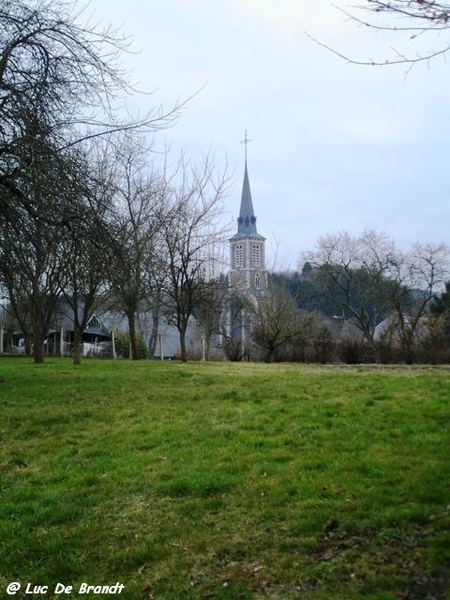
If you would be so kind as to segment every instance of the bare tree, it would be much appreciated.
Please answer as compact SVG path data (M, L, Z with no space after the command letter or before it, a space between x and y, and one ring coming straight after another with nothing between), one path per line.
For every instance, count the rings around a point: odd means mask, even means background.
M406 358L410 363L413 359L414 347L426 327L425 319L436 296L443 289L450 273L449 247L444 244L414 244L408 252L401 251L384 235L369 231L358 237L352 237L346 232L320 239L316 251L308 255L308 259L314 267L314 280L321 292L341 306L344 319L351 321L362 333L367 343L375 349L375 327L382 319L388 319L390 325L386 332L390 337L399 339Z
M55 153L51 144L46 140L41 138L37 143L29 146L28 151L31 159L29 167L23 174L20 182L23 195L27 201L27 207L17 207L17 218L9 221L4 214L0 214L3 233L0 237L0 272L8 292L11 305L26 334L28 329L27 323L31 324L33 335L33 353L35 362L42 362L44 337L54 313L61 286L67 256L64 249L62 230L63 213L68 199L68 188L61 175L61 155ZM51 222L47 217L52 214Z
M414 349L427 334L430 309L437 296L444 288L450 274L450 248L444 244L414 244L409 252L405 253L399 262L393 278L395 283L391 288L391 301L393 318L390 325L395 331L395 335L399 338L407 362L414 362Z
M81 364L83 333L95 309L101 305L108 291L109 256L109 219L114 189L112 180L113 170L106 148L100 146L96 148L91 144L85 153L77 152L76 175L70 182L72 201L67 207L67 211L61 232L64 237L68 258L65 263L66 268L63 274L62 291L73 315L74 333L73 358L74 364Z
M317 43L345 60L354 64L377 66L403 64L411 68L416 64L423 61L427 62L440 56L446 57L450 50L450 41L447 35L450 28L450 5L447 1L435 0L365 0L364 4L354 5L347 10L336 6L348 19L360 26L380 32L394 33L397 39L401 45L408 44L406 51L398 46L394 48L390 44L391 55L383 59L361 59L353 58L324 43L312 38ZM434 48L430 49L428 39L432 35Z
M194 311L197 326L201 329L203 346L203 356L204 360L210 360L211 356L211 342L215 334L220 335L222 331L222 319L228 304L228 284L227 279L223 276L212 278L208 281L204 280L201 292L198 297Z
M178 329L180 340L181 361L187 361L186 336L188 325L196 307L201 304L202 297L211 286L209 267L211 259L211 249L224 237L225 229L221 222L223 211L222 202L227 189L227 181L224 173L218 173L209 156L200 167L188 165L182 161L178 168L177 175L171 178L170 184L167 188L168 210L163 229L163 269L166 274L163 289L163 301L166 305L166 314Z
M361 332L364 338L370 345L374 347L374 330L380 319L385 316L391 306L390 277L400 262L400 254L392 240L381 234L371 231L367 231L355 238L346 232L326 236L318 241L316 251L306 254L306 259L314 268L314 281L321 293L327 298L337 303L343 312L345 318L350 319Z
M305 339L307 332L311 329L312 321L310 317L306 317L297 309L295 301L288 289L282 286L272 286L259 297L255 299L255 303L252 313L250 332L250 338L264 351L264 358L265 362L271 362L276 351L290 342Z
M152 294L153 286L160 268L160 260L157 247L160 242L160 232L166 219L165 190L163 179L150 171L148 150L140 139L127 137L122 145L115 145L116 180L115 197L115 208L111 223L109 240L110 252L109 277L112 289L127 318L130 336L131 358L135 361L139 356L137 337L137 313L145 301L148 309L148 301Z
M0 10L0 184L18 200L22 200L21 190L16 184L16 177L21 168L26 168L19 150L29 137L29 121L35 119L37 114L46 128L46 134L52 136L55 148L63 149L82 140L119 130L144 129L153 131L165 126L177 116L179 105L165 113L158 110L151 110L141 118L118 121L116 116L117 100L136 93L129 83L119 62L120 55L129 48L130 40L111 27L101 28L87 19L83 24L83 10L78 10L74 3L63 0L37 0L32 3L22 0L3 0ZM45 113L40 109L45 105Z
M233 362L239 362L250 359L249 329L250 323L250 316L254 310L255 297L251 294L243 293L243 290L238 287L229 286L225 307L222 316L220 326L220 334L222 338L222 343L226 358Z
M27 305L26 298L31 298L35 360L42 361L42 341L55 297L61 284L62 247L58 233L67 226L67 213L73 214L72 198L66 194L61 182L70 183L73 163L72 149L83 140L95 138L114 131L146 130L153 131L165 126L177 116L179 105L168 111L152 110L139 119L118 120L120 97L122 102L134 92L119 64L119 56L128 49L129 41L111 27L101 29L88 21L82 23L83 11L78 11L73 3L62 0L4 0L0 7L0 213L1 225L5 232L0 250L4 281L8 280L11 304L18 307ZM14 264L23 266L20 284ZM27 260L31 267L25 271Z

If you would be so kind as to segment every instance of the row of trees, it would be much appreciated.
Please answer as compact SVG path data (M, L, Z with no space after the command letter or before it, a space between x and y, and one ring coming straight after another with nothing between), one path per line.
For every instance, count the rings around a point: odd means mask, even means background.
M337 302L345 318L349 319L361 333L363 339L370 347L374 347L376 326L384 319L391 317L392 327L385 333L399 337L407 356L411 354L421 326L439 292L443 290L450 275L449 266L449 248L444 244L414 244L407 253L397 248L394 242L384 235L369 231L357 237L344 233L328 236L320 240L316 250L306 256L315 268L314 276L323 295Z
M1 238L0 270L2 285L21 330L32 343L35 362L42 362L44 337L54 320L57 306L63 297L74 316L74 362L81 360L81 336L93 311L111 308L126 315L130 337L131 358L138 359L137 313L147 311L157 320L161 312L175 324L180 334L181 358L186 359L186 333L189 320L194 310L208 294L213 283L212 272L219 267L211 260L221 233L222 200L226 189L226 180L208 159L195 167L181 160L169 177L168 171L148 172L149 153L128 134L125 139L116 135L91 148L89 154L76 162L76 171L59 195L55 184L36 203L34 213L24 212L17 226L4 228ZM155 336L149 345L156 343L156 327Z
M450 356L450 307L449 303L450 249L444 244L415 244L407 251L402 251L386 235L367 230L362 235L353 236L346 232L325 236L319 240L314 251L302 255L301 273L271 273L269 292L248 310L250 315L248 337L262 351L264 360L293 358L326 361L335 358L349 362L385 360L401 360L412 362L420 357L427 360L448 360Z
M140 119L118 120L117 115L126 113L120 103L133 92L120 68L119 57L128 47L128 41L111 28L103 29L83 22L75 4L57 0L5 0L0 8L0 283L3 294L28 342L32 337L35 362L43 361L43 341L62 295L72 308L75 326L75 362L80 360L80 338L93 309L106 299L119 305L128 318L132 358L137 358L136 311L143 302L170 305L180 333L182 355L187 322L207 279L205 263L220 232L221 203L226 189L226 177L217 171L210 156L194 167L182 158L171 168L167 162L151 171L152 157L146 138L174 120L179 113L179 104L166 113L153 110Z

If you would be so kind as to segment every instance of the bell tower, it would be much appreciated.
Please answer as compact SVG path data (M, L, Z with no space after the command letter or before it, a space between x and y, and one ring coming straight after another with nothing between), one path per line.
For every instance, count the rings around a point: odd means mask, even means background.
M229 239L230 247L230 269L229 280L231 288L240 291L250 291L257 295L267 288L267 273L265 267L265 238L258 233L256 223L248 174L247 157L247 146L250 141L245 131L245 136L242 142L245 146L245 166L239 216L237 220L237 233Z

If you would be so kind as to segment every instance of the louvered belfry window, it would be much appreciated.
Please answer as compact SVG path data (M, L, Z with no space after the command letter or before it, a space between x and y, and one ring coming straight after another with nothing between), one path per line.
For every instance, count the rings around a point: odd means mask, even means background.
M259 267L261 262L261 257L260 246L259 244L255 244L254 243L252 252L253 254L253 266L258 267Z
M239 244L235 246L235 268L239 268L243 266L243 245Z

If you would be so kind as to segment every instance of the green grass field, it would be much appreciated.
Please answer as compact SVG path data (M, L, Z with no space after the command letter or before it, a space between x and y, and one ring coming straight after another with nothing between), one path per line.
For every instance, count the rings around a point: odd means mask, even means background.
M0 435L0 598L9 598L7 587L12 581L22 584L16 598L107 598L99 586L125 585L119 597L135 600L222 599L341 600L450 599L450 370L429 368L347 368L255 364L86 361L76 368L67 360L52 360L37 366L25 359L0 360ZM74 586L70 594L56 594L62 586ZM30 591L48 587L43 595L24 593Z

